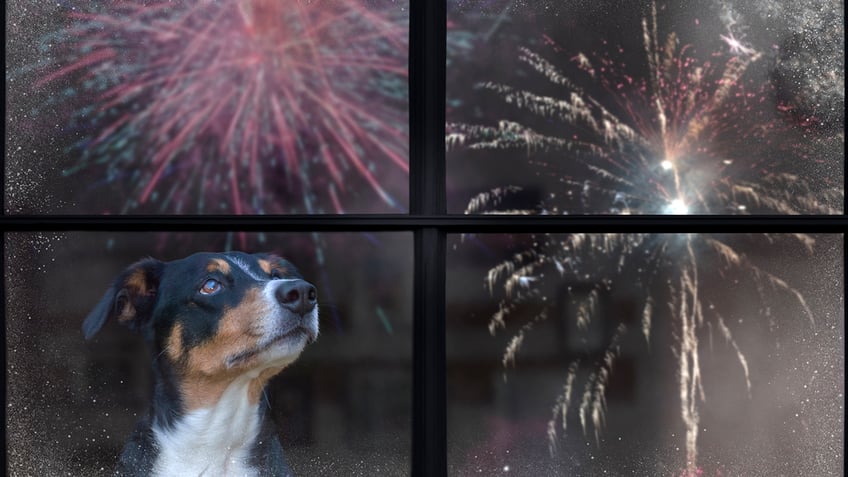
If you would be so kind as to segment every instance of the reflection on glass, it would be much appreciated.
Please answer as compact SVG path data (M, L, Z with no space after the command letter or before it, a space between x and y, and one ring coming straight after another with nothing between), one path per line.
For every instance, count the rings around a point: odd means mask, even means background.
M205 249L198 246L192 250L156 249L154 234L106 233L15 233L6 235L7 425L9 469L13 475L109 475L137 420L149 409L152 382L149 352L140 336L116 323L107 323L91 341L84 341L80 325L119 272L146 255L171 261ZM290 260L318 290L320 332L317 341L307 346L297 361L269 382L266 393L288 463L295 475L408 475L410 470L412 377L411 350L412 235L407 233L319 234L325 245L323 260L310 248L311 234L268 233L264 247L248 251L274 252ZM194 234L192 243L218 242L217 234Z
M155 0L140 4L114 1L79 4L64 2L36 6L24 1L10 1L7 22L10 58L7 64L8 122L9 211L28 213L215 213L238 214L295 213L398 212L407 209L408 131L407 71L408 1L378 0L295 2L264 0L202 2Z
M570 235L481 235L450 238L453 251L448 263L448 463L450 475L778 475L842 475L844 401L844 316L842 235L791 235L751 236L574 234Z
M836 214L842 213L844 130L844 32L841 1L801 2L777 6L775 2L557 2L449 1L448 32L447 130L449 211L470 213L571 214Z

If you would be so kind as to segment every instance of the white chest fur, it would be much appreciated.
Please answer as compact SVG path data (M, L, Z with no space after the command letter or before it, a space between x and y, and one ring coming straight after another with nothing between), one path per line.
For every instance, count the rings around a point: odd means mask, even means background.
M238 380L226 389L221 398L213 407L191 411L181 418L171 430L153 429L159 450L159 455L154 466L154 476L201 476L208 477L241 476L251 477L257 475L256 470L249 465L250 451L258 432L260 424L257 405L249 403L245 383Z

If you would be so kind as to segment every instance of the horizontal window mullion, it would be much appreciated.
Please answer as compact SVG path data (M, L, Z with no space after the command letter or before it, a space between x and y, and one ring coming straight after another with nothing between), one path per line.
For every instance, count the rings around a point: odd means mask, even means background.
M0 226L5 231L95 231L99 230L118 231L271 231L349 232L364 231L413 231L426 228L435 228L446 233L584 232L708 233L713 232L733 233L770 232L841 232L848 228L848 221L845 216L573 216L440 215L320 215L246 216L7 216L0 218Z

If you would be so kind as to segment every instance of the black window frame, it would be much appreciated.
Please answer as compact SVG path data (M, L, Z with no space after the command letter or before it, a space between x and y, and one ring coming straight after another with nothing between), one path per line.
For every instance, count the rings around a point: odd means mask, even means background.
M411 475L414 477L447 477L447 436L446 349L445 348L446 303L446 235L460 233L569 233L580 232L706 233L804 232L804 233L843 233L848 230L848 220L843 215L805 215L805 216L486 216L447 214L446 209L445 131L446 0L410 0L410 28L409 29L409 111L410 111L409 212L407 214L263 215L264 216L202 215L124 215L125 216L63 215L8 215L5 208L5 167L0 172L4 193L0 201L4 211L0 224L4 233L0 265L4 269L2 296L6 300L5 238L7 232L52 231L286 231L286 232L369 232L369 231L412 232L414 234L414 294L413 294L413 420L412 421ZM845 242L843 241L843 271L844 271Z

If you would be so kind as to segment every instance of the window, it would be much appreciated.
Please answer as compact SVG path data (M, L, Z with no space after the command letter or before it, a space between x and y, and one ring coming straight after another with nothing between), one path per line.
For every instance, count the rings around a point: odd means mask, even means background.
M842 236L831 234L807 234L804 239L816 242L811 251L789 234L772 234L770 244L763 234L535 234L450 234L447 288L448 475L567 475L575 470L590 475L687 475L690 461L693 475L792 469L794 474L812 468L825 475L838 475L842 464L839 434L844 414L835 404L844 398L842 355ZM824 445L810 449L810 439Z
M448 237L447 305L448 475L705 475L815 472L839 476L843 467L840 432L845 414L817 399L844 401L842 268L829 265L844 262L842 236L813 234L794 217L768 235L753 227L766 214L842 215L843 211L844 50L838 46L844 37L841 5L826 12L757 2L646 2L449 2L447 56L447 208L450 213L483 214L513 225L491 234L469 229ZM549 219L549 227L522 231L522 215ZM573 223L574 229L556 231L553 223ZM806 452L809 442L835 443ZM812 24L829 41L813 40Z
M338 233L264 232L261 246L256 232L233 234L224 231L202 232L126 232L111 230L11 232L5 234L7 302L5 330L7 355L7 424L10 473L25 474L37 469L44 474L109 475L133 428L150 407L151 369L150 349L140 335L110 321L90 340L83 339L81 323L120 272L142 257L152 256L165 261L181 259L189 252L223 250L230 234L235 249L242 234L248 249L283 254L318 291L320 334L317 341L307 346L300 358L267 385L272 417L277 423L289 465L301 475L356 474L377 466L394 475L407 473L411 463L412 371L412 234L408 232ZM311 253L318 242L323 256Z
M7 213L42 214L243 214L396 213L408 211L408 138L407 69L409 1L303 2L292 8L275 1L258 0L247 2L150 1L142 6L115 2L91 5L64 2L35 6L20 2L10 2L7 74L9 176L16 179L6 190Z
M65 361L63 384L38 396L39 374L25 350L53 363L63 363L63 350L83 348L81 337L44 341L29 332L43 315L65 319L51 297L78 301L77 288L105 279L101 268L84 266L127 251L276 246L282 241L326 254L305 259L319 276L324 263L368 263L364 270L327 269L339 306L369 310L369 339L383 338L369 357L360 347L351 361L316 355L290 378L315 395L284 391L276 396L281 409L316 405L324 425L336 415L351 423L346 431L331 422L313 439L332 455L349 440L343 432L370 430L362 448L346 448L351 455L364 455L365 469L333 455L316 459L300 474L369 473L377 466L388 475L441 476L471 473L529 475L577 468L594 471L678 474L776 469L768 459L777 448L792 470L841 475L844 386L844 182L841 162L829 169L815 160L842 157L844 117L819 105L841 105L826 78L844 82L844 69L814 62L815 58L845 58L832 42L809 37L807 23L771 56L780 64L775 81L795 107L786 111L815 136L836 139L817 143L807 170L780 171L822 181L812 184L774 182L778 197L765 200L738 184L719 181L733 201L682 195L674 182L692 158L653 158L649 195L627 185L635 168L614 160L606 138L634 119L600 67L619 68L618 43L641 54L645 30L656 48L671 44L669 28L708 37L721 49L745 56L749 42L775 16L784 28L807 12L760 2L740 13L724 2L695 7L645 2L617 15L609 2L582 6L492 2L412 2L396 18L409 14L408 132L395 71L397 56L382 42L375 89L379 102L355 86L344 93L375 106L329 128L324 117L289 112L285 118L318 130L314 143L297 145L319 159L323 143L340 148L355 186L346 199L326 161L307 162L320 183L293 174L295 201L280 205L272 195L248 198L255 184L211 171L195 190L212 187L228 205L195 202L190 182L207 169L171 170L159 195L141 185L136 203L112 202L131 167L112 169L104 195L98 193L104 169L79 183L96 209L84 208L61 189L40 188L39 176L56 172L31 159L66 146L38 140L36 124L23 124L33 107L12 82L31 81L35 73L13 68L7 75L7 106L26 103L24 110L7 107L7 126L26 142L16 145L7 134L3 225L10 469L34 469L42 463L23 449L40 447L49 433L73 441L79 421L53 422L49 430L32 424L50 422L60 406L110 397L103 382L145 372L137 363L103 365L105 376ZM13 1L7 19L7 62L19 67L38 54L36 34L14 22L26 9ZM542 103L563 94L562 82L582 73L579 96L597 127L574 124L558 103L546 110ZM804 438L732 448L721 438L742 416L761 427L739 429L739 436L761 437L796 431ZM272 2L256 1L238 13L257 35L282 41L258 13L279 14ZM78 470L97 461L87 452L105 440L116 454L123 437L95 432L68 464L65 453L57 462ZM689 323L669 316L690 316L695 304L719 306L714 314L702 309L701 339L695 350L682 344ZM349 390L333 383L354 360L368 361L347 381L371 398L336 398ZM344 279L364 274L389 290L342 290ZM820 89L796 88L800 64L815 64ZM555 161L575 145L574 157L600 156L604 167L587 159L571 170ZM642 139L621 145L627 161L647 160ZM292 463L315 458L299 442L284 443ZM570 22L568 46L545 29L560 19ZM315 426L283 411L279 417L303 436ZM754 132L738 145L756 153L762 140L786 140ZM98 420L131 428L135 415L99 416ZM724 29L743 12L757 31ZM230 146L252 144L241 139L231 144L201 143L227 158ZM302 386L313 369L327 374L319 387ZM599 27L616 29L616 40L600 47ZM744 258L752 265L728 279L728 265ZM50 32L60 27L53 15L36 15ZM710 252L709 263L692 268L686 261ZM673 355L700 359L700 368L682 365ZM792 188L820 191L812 203ZM652 426L662 432L641 436L628 431ZM352 145L353 122L368 126ZM686 462L693 449L702 453L697 466ZM126 344L108 339L96 346L119 348ZM553 58L564 58L569 71L558 70ZM387 456L371 452L380 443L388 445ZM264 105L268 119L277 114L273 102ZM386 172L377 189L368 177ZM384 144L373 137L409 137ZM737 302L726 298L730 293L754 298ZM840 23L826 34L845 37ZM507 307L511 315L500 323L494 318ZM123 215L61 215L107 211ZM615 234L623 240L604 242L604 234ZM408 174L400 165L408 147ZM241 122L231 134L247 136ZM186 128L175 118L172 134ZM383 122L363 118L386 113ZM719 161L718 169L740 167ZM110 403L128 409L139 403ZM621 78L640 78L627 69ZM580 401L589 388L588 408ZM344 334L327 338L336 345Z

